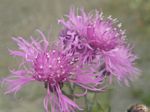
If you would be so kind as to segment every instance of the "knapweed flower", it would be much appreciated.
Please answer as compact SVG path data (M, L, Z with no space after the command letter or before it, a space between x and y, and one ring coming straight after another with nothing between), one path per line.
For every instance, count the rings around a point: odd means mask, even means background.
M72 8L67 16L66 14L67 20L61 19L58 22L63 25L63 28L59 36L59 44L61 44L64 50L64 52L70 53L73 55L77 55L81 59L83 64L88 63L95 63L100 70L100 72L104 72L108 74L109 74L110 77L115 76L120 81L124 82L128 85L128 81L134 79L132 78L136 77L139 70L135 67L134 66L134 62L137 57L132 53L131 49L127 43L125 39L126 37L125 33L126 32L121 29L121 23L119 23L117 19L112 19L112 17L110 16L106 18L103 17L103 12L99 13L98 11L95 11L95 16L92 12L90 13L85 13L83 9L80 10L80 11L73 9Z
M32 81L38 81L44 84L46 89L47 89L47 94L44 99L44 107L46 112L48 112L48 104L52 105L51 106L51 112L75 112L76 109L81 109L78 105L66 96L63 94L62 89L64 84L67 83L73 83L81 87L86 90L97 91L103 91L103 88L98 87L99 82L102 82L103 78L97 78L96 75L91 72L90 69L86 69L86 67L81 66L79 62L75 61L76 59L72 56L69 54L64 54L59 47L59 46L55 48L54 47L50 47L50 45L44 34L40 31L38 30L42 38L43 39L37 40L31 37L31 42L27 41L21 37L15 38L12 39L18 44L19 50L10 50L11 55L20 57L24 60L23 61L20 65L18 70L13 70L11 71L11 75L3 80L3 83L7 85L6 93L15 93L19 90L26 84Z

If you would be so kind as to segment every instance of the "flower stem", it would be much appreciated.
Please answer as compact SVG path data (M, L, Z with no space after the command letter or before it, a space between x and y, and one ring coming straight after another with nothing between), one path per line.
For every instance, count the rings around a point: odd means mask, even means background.
M85 111L88 112L89 112L89 103L88 105L89 102L86 94L84 97L85 108L86 106Z
M74 95L75 85L73 84L69 84L69 88L72 101L73 99L74 101Z

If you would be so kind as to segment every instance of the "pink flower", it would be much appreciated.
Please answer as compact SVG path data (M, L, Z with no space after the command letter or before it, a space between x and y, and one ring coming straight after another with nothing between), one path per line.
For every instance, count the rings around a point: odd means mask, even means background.
M92 12L90 13L85 13L83 9L82 8L79 12L77 11L76 13L75 9L71 9L68 15L66 15L67 19L66 21L63 19L59 20L58 22L63 25L63 29L60 33L59 40L59 42L66 53L70 53L75 56L76 54L81 59L83 64L88 63L95 63L100 69L100 73L103 72L111 77L114 76L121 81L125 82L127 84L129 80L136 76L139 71L133 64L136 58L136 57L131 51L131 50L125 40L126 34L125 36L125 31L124 31L120 28L122 23L118 23L118 19L112 19L110 15L108 18L104 18L102 12L95 11L96 15L95 16Z
M18 56L22 58L24 60L23 61L20 65L19 70L15 70L11 71L11 75L3 80L3 83L7 85L6 93L15 93L21 89L24 85L32 81L38 81L44 84L45 84L45 88L47 89L47 94L44 99L44 107L46 112L48 112L48 105L50 102L51 108L51 112L73 112L77 109L81 110L81 108L74 102L62 93L62 89L64 84L69 83L73 83L81 87L86 90L97 91L103 91L103 88L99 88L97 87L99 83L103 81L103 78L96 78L97 74L93 74L92 70L88 69L85 69L88 67L83 67L79 62L75 61L75 58L69 54L64 54L61 50L58 50L59 46L54 48L50 47L50 45L44 34L40 31L38 30L42 38L41 40L36 40L33 38L31 38L31 42L25 41L22 37L14 38L13 39L17 44L19 48L19 50L10 50L10 54L14 56Z

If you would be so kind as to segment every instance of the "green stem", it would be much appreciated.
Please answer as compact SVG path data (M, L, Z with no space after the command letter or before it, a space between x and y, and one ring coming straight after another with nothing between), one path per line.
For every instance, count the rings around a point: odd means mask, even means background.
M74 101L74 95L75 85L73 84L69 84L69 88L72 101L73 99Z
M97 97L96 93L94 93L94 95L92 99L92 102L90 103L89 112L92 112L95 101L97 103L96 97Z
M89 112L89 103L88 105L89 102L87 96L87 95L84 96L85 108L86 106L85 111L88 112Z

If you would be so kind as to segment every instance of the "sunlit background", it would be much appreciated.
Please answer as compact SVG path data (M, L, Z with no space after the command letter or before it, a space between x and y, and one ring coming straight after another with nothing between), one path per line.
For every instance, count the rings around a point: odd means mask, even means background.
M16 68L18 62L16 58L9 57L8 49L11 48L15 50L16 46L11 39L11 37L16 36L22 36L28 39L32 35L36 36L38 35L35 31L36 28L40 29L45 32L52 42L57 37L60 27L57 23L58 19L63 17L68 11L71 6L79 7L84 7L86 11L90 11L96 9L100 11L103 11L105 16L111 15L115 18L118 18L123 25L123 28L127 30L127 37L130 43L131 43L135 46L134 52L138 54L139 60L137 60L137 65L142 71L141 75L139 79L132 82L130 87L123 86L116 83L106 92L101 94L96 98L100 101L101 106L93 104L94 108L91 112L124 112L131 104L142 103L150 106L150 43L150 0L0 0L0 78L7 76L9 73L9 69ZM0 91L0 112L44 112L43 105L43 99L46 92L45 91L42 85L34 83L26 86L20 91L15 95L4 95L4 90L1 86Z

